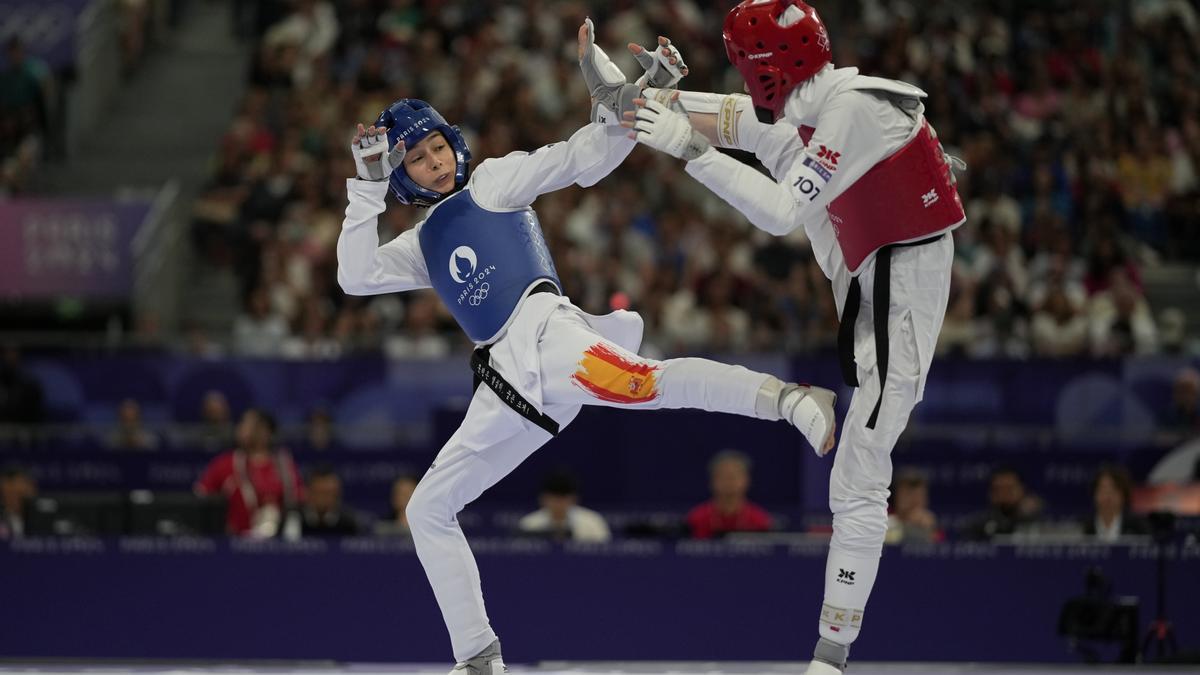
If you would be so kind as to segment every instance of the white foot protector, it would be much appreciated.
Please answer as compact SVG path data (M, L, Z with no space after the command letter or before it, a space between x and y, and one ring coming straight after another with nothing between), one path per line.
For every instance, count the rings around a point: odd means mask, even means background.
M780 416L801 431L818 456L823 457L833 448L836 425L834 406L837 394L831 390L813 386L790 384L784 386L779 399Z

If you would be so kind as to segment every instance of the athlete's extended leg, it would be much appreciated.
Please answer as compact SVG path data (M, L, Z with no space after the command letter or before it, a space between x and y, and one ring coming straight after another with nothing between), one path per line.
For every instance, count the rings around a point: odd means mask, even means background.
M694 408L773 420L785 419L800 429L819 452L832 444L834 431L833 392L815 387L787 384L768 374L700 358L682 358L659 361L641 357L602 337L573 308L561 308L548 322L546 334L553 337L539 342L543 393L546 401L641 409Z

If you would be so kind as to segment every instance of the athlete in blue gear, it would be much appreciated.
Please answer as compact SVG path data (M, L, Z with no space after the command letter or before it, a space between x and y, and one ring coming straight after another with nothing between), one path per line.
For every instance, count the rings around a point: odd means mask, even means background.
M637 356L644 326L638 314L621 310L599 317L582 312L564 294L531 203L540 195L574 184L588 188L612 171L635 146L618 123L638 92L595 43L589 20L578 32L580 65L593 100L591 122L563 142L483 161L469 172L470 153L461 133L425 102L409 99L395 102L370 129L360 125L352 144L359 177L347 181L349 203L338 244L338 281L347 294L365 295L433 288L477 346L471 361L478 385L461 427L452 435L418 485L406 510L413 540L447 625L459 675L496 675L505 671L499 643L485 611L479 571L455 515L572 421L583 404L637 409L694 408L786 421L799 428L811 444L825 449L834 442L833 392L783 382L770 375L702 359L684 358L659 361ZM401 202L430 207L422 222L381 247L376 228L389 186ZM682 58L662 39L653 62L641 53L646 85L668 86L678 79Z

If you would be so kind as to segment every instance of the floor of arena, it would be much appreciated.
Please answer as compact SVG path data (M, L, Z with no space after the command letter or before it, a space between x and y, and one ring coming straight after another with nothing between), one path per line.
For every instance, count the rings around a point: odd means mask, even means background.
M303 675L446 675L449 668L443 665L417 664L354 664L334 665L309 663L237 665L158 664L152 665L111 664L0 663L0 675L61 675L134 673L140 675L281 675L288 672ZM805 664L793 663L771 663L659 662L563 663L559 662L536 665L511 665L513 675L524 673L543 675L700 675L801 674ZM1196 673L1195 666L1172 667L1154 666L1076 666L1024 664L940 663L865 663L852 664L851 675L1030 675L1034 673L1057 675L1095 675L1099 673Z

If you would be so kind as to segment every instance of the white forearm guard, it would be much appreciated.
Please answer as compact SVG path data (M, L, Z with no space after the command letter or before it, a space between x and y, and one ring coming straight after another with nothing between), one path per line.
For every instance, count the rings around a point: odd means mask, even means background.
M750 97L742 94L721 94L702 92L679 91L679 101L689 113L716 115L716 146L728 148L734 148L754 152L761 136L770 125L763 124L756 119ZM647 98L666 104L676 90L660 89L645 89L643 95Z

